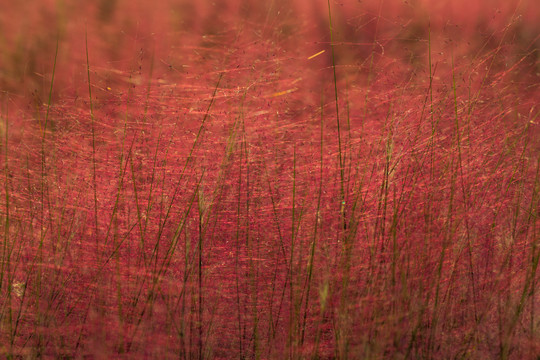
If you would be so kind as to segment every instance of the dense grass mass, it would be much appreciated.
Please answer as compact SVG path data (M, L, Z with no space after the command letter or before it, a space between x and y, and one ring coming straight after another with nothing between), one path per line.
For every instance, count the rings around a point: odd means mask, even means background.
M532 1L401 0L188 1L67 1L4 1L0 15L0 142L1 146L0 255L0 357L29 359L40 358L355 359L537 359L540 353L539 237L540 145L540 8Z

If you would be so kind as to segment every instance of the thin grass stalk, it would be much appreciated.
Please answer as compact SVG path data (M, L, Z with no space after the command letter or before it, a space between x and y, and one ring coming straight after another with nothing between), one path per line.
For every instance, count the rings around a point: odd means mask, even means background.
M429 100L430 114L431 133L428 146L429 148L429 157L430 181L433 182L435 178L435 173L434 175L435 167L434 162L436 129L438 122L438 118L436 121L434 118L435 111L433 101L433 81L435 74L437 64L433 65L432 60L431 33L431 21L428 24L428 50L429 84ZM431 230L432 216L431 211L432 199L433 193L428 191L426 202L427 206L425 215L426 223L425 249L428 251L425 258L427 263L430 257L430 249L428 246L427 239Z
M334 44L334 39L332 19L331 11L330 0L327 0L330 38L330 42L332 63L333 77L335 101L338 144L338 158L340 178L340 220L343 230L346 230L347 226L345 219L346 218L345 211L345 189L344 184L345 170L343 161L342 144L340 125L340 119L339 102L337 78Z
M278 324L280 319L281 311L286 289L286 281L281 292L281 296L277 313L277 317L274 322L274 315L273 306L276 289L276 285L280 255L279 249L276 253L275 264L273 273L269 306L268 312L269 330L268 329L267 346L268 350L267 357L270 358L273 350L271 343L275 338ZM286 253L280 223L277 212L276 203L274 196L274 192L270 183L270 177L268 173L268 168L266 162L264 163L266 180L268 187L268 191L272 204L273 215L278 234L282 259L287 263Z
M245 214L246 222L245 226L246 230L246 248L248 255L249 267L248 269L250 281L250 290L253 292L251 301L253 324L251 339L252 339L252 349L253 355L257 360L260 356L259 347L259 336L258 325L259 321L258 308L258 266L255 265L259 260L254 261L250 230L251 226L250 217L251 194L250 175L250 157L245 125L245 119L243 107L247 90L246 91L243 96L244 97L241 103L242 108L240 116L242 131L242 136L241 151L245 152L246 164L246 198L245 202L246 216Z
M45 224L44 214L45 210L45 193L48 193L48 183L46 165L46 153L45 149L47 129L52 101L52 97L56 67L58 56L59 40L57 39L50 87L49 92L46 114L43 127L41 146L41 201L40 206L41 210L40 233L40 239L38 247L38 252L37 259L35 258L33 262L32 267L38 266L36 285L39 299L42 295L42 285L43 275L42 271L43 257L43 249L44 241L47 231ZM37 336L36 355L40 357L43 350L43 336L40 330ZM38 302L37 319L37 323L36 327L41 328L44 324L44 320L41 305L42 307L41 301Z
M182 281L182 287L178 297L177 303L173 309L176 310L180 305L180 325L173 321L179 340L180 345L179 354L180 358L186 358L189 347L186 343L187 339L185 333L186 330L185 325L185 319L186 295L188 284L189 277L191 273L192 265L190 264L189 255L190 250L189 245L188 232L186 231L184 235L185 236L184 243L184 273Z
M346 208L349 198L351 183L353 162L352 139L352 133L350 108L349 89L349 85L347 80L346 84L345 103L346 116L347 122L347 139L346 146L344 152L344 158L343 162L344 166L347 166L347 172L345 178L347 179L347 183L345 189L345 199L346 203L344 205ZM354 186L354 184L351 185Z
M238 186L237 191L238 195L237 200L237 211L236 234L235 268L236 301L237 311L238 342L239 359L243 359L244 353L244 335L243 330L244 326L242 316L243 311L242 311L240 295L241 292L240 287L240 248L241 206L242 177L243 152L240 151L238 178Z
M204 193L201 185L198 189L198 226L198 288L198 317L197 321L198 333L198 356L199 360L202 360L203 356L203 270L202 272L203 264L203 225L205 213L205 206Z
M377 39L378 35L379 25L380 20L382 16L383 0L379 0L379 5L378 14L376 20L374 34L374 39L371 47L369 65L367 77L366 91L364 99L364 110L363 117L360 129L360 138L363 138L364 134L364 125L367 120L367 116L369 100L369 96L371 88L371 81L372 81L374 65L375 49L377 45L380 45Z
M534 346L534 339L536 339L536 332L535 328L536 324L536 314L535 310L536 304L536 289L537 281L534 281L540 258L540 250L538 244L539 240L536 223L538 219L540 174L540 155L537 159L537 167L535 181L532 190L528 221L532 226L531 262L531 279L532 279L530 287L530 324L529 322L530 349L531 359L533 356L535 351Z
M469 193L465 183L465 178L463 170L463 163L462 146L460 118L458 111L458 103L454 60L453 51L451 56L452 74L452 87L454 98L454 115L456 131L456 137L455 139L458 152L458 165L464 208L464 216L466 232L467 247L469 262L468 261L470 283L472 288L473 306L475 323L479 321L477 306L477 300L476 281L474 269L473 258L472 243L470 231L469 216Z
M291 242L289 256L289 271L287 276L289 285L289 327L288 340L289 358L293 360L295 353L295 326L296 322L294 289L293 278L294 270L295 230L296 220L295 216L296 204L296 143L293 146L293 156L292 197Z
M305 294L304 315L302 321L301 331L300 346L303 346L304 342L307 319L309 311L309 304L310 294L313 272L315 261L315 254L319 224L322 221L320 212L322 192L324 161L324 139L323 135L324 129L324 93L321 91L320 118L320 158L319 163L320 163L319 186L317 198L317 205L315 213L313 237L310 249L307 271L305 290Z
M88 84L89 103L90 111L91 122L92 144L92 173L94 204L94 221L96 246L97 256L100 256L99 252L98 215L97 185L96 172L96 156L95 133L95 118L93 106L90 71L89 55L88 44L88 35L85 29L85 40L86 60L86 64Z
M238 177L238 186L237 207L236 211L237 215L235 241L235 275L236 297L237 315L238 339L239 358L243 359L245 350L244 347L244 343L246 336L245 329L246 325L242 315L243 311L241 303L240 288L240 253L241 249L240 236L242 204L242 188L243 178L242 176L244 160L245 131L244 124L244 104L247 93L247 89L243 94L240 104L239 115L239 119L237 119L237 124L242 126L242 141L240 145L240 151ZM245 194L249 193L249 189L247 189ZM247 166L247 158L246 160L246 168Z
M8 253L9 255L8 245L10 241L10 209L9 186L9 168L8 163L9 159L8 157L9 147L8 110L6 104L6 113L4 117L5 128L4 141L4 180L5 202L4 236L2 251L2 260L0 266L0 290L2 290L4 286L4 273L9 271L6 266L9 266ZM10 286L9 288L9 281L6 286L9 294Z
M350 208L347 221L349 225L343 241L343 254L340 264L342 276L341 287L341 295L339 301L338 313L340 317L339 334L336 339L339 347L339 357L348 359L351 346L351 342L354 338L354 334L351 325L354 325L354 314L350 314L350 308L351 300L349 290L349 286L351 282L351 263L354 241L358 233L359 222L358 219L358 211L361 211L365 205L367 194L362 198L362 193L367 173L367 167L364 167L363 174L358 174L360 180L353 190L354 196L350 202Z
M445 232L439 256L435 273L436 278L434 285L435 289L433 310L431 315L430 332L427 345L427 357L433 356L433 352L437 341L437 330L439 322L440 298L441 286L441 281L443 273L444 263L449 246L454 236L454 210L455 212L454 202L456 194L456 181L457 173L459 170L459 161L456 161L454 153L452 153L450 163L450 170L451 174L450 179L450 191L448 203L447 215L445 223ZM456 149L459 153L459 141L456 141Z
M140 233L140 253L144 265L146 268L147 264L145 250L144 236L142 228L142 216L140 206L138 190L136 176L136 171L134 168L133 156L130 156L128 160L129 160L130 169L131 173L131 180L133 189L135 206L137 217L137 221ZM156 262L155 267L157 267L158 250L156 250Z
M435 142L439 118L435 119L435 112L433 98L433 82L435 75L437 64L432 63L431 29L431 28L431 22L428 23L428 50L429 84L429 100L431 132L428 144L429 158L429 180L432 185L435 180ZM424 257L426 266L427 267L431 257L431 248L429 245L428 239L431 233L433 222L432 206L433 198L433 192L429 191L426 195L427 199L425 200L426 205L424 213L425 223L426 229L424 239L424 248L426 252ZM429 291L428 293L428 299L429 297Z
M149 214L152 204L152 193L154 185L156 160L161 138L161 132L158 136L158 140L156 146L150 184L150 188L147 201L148 203L146 211L146 216L144 220L144 227L143 223L141 211L139 204L136 184L133 161L133 157L130 158L130 162L135 199L140 234L141 252L142 258L146 268L147 265L146 260L145 242L146 232L146 227L148 223ZM144 126L147 122L148 111L150 96L152 77L153 75L155 48L151 56L149 75L147 86L143 118ZM156 259L155 268L157 265L158 251L156 254Z
M427 40L429 80L429 84L426 96L423 104L420 121L418 129L419 134L421 130L420 128L426 106L429 100L429 113L431 128L431 133L428 142L427 148L428 155L426 156L429 160L429 179L432 183L434 179L434 152L436 125L434 117L433 96L433 82L434 76L437 66L432 64L431 31L431 23L429 20L428 25L428 36ZM423 258L424 268L427 269L431 257L428 240L431 229L432 215L431 211L432 203L432 192L427 192L424 207L424 223L425 227L424 234ZM411 332L411 337L405 355L405 359L411 358L413 350L416 344L417 338L421 329L424 318L429 305L431 292L426 290L426 296L420 308L416 322L416 324Z
M120 152L119 169L118 177L119 181L114 205L104 242L107 243L107 240L112 227L114 226L113 243L115 248L117 248L119 244L119 236L117 226L117 221L119 204L124 191L124 180L127 168L128 159L124 159L125 155L125 142L127 134L127 115L126 117L126 121L124 125L124 129L121 148ZM115 259L117 278L116 284L117 298L118 316L121 326L123 326L126 320L124 315L124 311L122 301L122 295L123 293L121 285L121 277L120 273L121 267L120 256L119 252L116 252ZM127 157L130 158L132 153L132 149L135 138L134 137L128 152ZM125 343L118 346L120 346L119 352L122 353L125 351ZM128 334L124 333L124 338Z
M4 274L6 274L6 294L8 318L7 320L9 328L9 338L10 346L8 352L9 357L13 357L13 344L15 339L15 335L13 330L12 299L12 278L10 275L11 259L10 240L10 213L9 170L8 159L9 147L9 125L8 120L9 116L7 104L4 118L5 122L4 129L5 127L4 147L4 180L5 202L4 236L3 239L2 254L0 270L0 290L3 290L4 278ZM0 312L0 318L6 316Z
M118 315L120 324L123 328L123 339L118 341L118 351L123 354L127 347L128 331L128 327L124 325L130 323L135 315L135 309L139 300L139 294L132 304L131 311L127 309L125 314L122 302L122 295L127 289L122 290L122 284L120 272L121 266L119 249L124 239L119 235L117 226L119 206L124 194L124 187L125 179L133 154L133 147L137 137L135 132L126 155L126 142L128 131L128 124L130 100L133 94L132 87L129 87L127 93L125 104L124 122L120 153L118 180L119 178L113 209L109 223L107 227L107 232L104 239L104 243L107 244L111 231L113 239L114 254L117 276L116 287L117 295ZM131 253L129 253L126 266L129 272L131 272ZM134 289L139 281L138 271L136 276Z

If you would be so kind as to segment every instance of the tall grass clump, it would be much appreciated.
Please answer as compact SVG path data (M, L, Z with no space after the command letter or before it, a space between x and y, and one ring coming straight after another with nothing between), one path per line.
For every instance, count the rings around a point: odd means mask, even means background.
M0 15L0 355L9 359L68 358L304 359L461 358L536 359L540 352L538 211L540 187L539 44L538 9L524 1L431 1L275 1L267 3L249 1L101 2L78 3L49 1L6 4Z

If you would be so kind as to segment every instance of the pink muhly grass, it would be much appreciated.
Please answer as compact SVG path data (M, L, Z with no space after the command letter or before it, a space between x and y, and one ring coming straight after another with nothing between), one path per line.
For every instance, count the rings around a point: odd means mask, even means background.
M538 305L538 209L540 182L538 83L538 29L532 8L510 2L496 11L486 1L466 13L464 0L451 3L423 0L410 5L370 0L361 3L297 0L290 3L223 2L177 3L116 2L62 6L50 3L50 12L17 4L7 5L0 26L11 29L23 12L43 33L24 27L18 40L8 34L0 40L1 112L1 171L0 355L9 358L292 358L471 358L534 359L540 351ZM83 14L88 16L86 24L75 21Z

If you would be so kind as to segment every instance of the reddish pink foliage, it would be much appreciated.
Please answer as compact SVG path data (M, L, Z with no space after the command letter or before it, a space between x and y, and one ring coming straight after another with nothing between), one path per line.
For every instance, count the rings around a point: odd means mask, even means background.
M333 63L327 3L303 0L260 3L252 1L155 2L117 1L86 2L27 1L4 4L0 18L0 84L2 91L1 211L2 240L0 353L4 356L67 358L394 358L534 358L540 352L538 277L539 121L538 102L539 10L531 2L493 1L332 2L335 59ZM49 97L57 40L58 50L50 108ZM91 102L88 93L86 34L90 69Z

